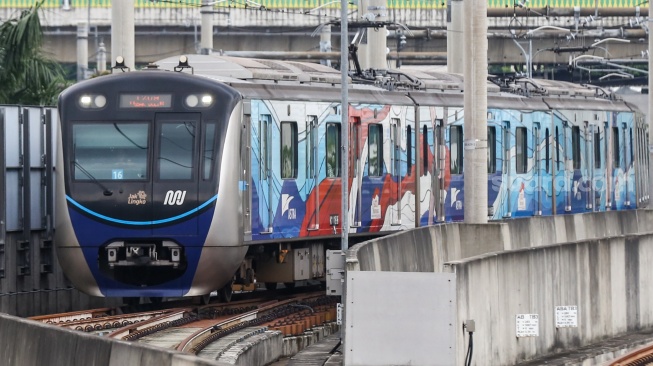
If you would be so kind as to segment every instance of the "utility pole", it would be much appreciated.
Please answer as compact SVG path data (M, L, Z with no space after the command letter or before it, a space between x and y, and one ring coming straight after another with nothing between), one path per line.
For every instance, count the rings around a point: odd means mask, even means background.
M464 44L464 153L464 195L465 199L464 210L464 222L469 223L487 223L488 216L487 131L487 83L488 71L487 52L488 48L487 31L487 0L472 0L464 2L465 9Z
M358 57L362 69L387 69L387 29L384 27L373 27L374 23L379 22L383 22L387 20L387 11L386 0L360 0L358 11L360 21L366 21L370 22L372 26L366 29L366 35L361 42L358 49Z
M85 80L85 74L88 69L88 24L84 21L79 21L77 25L77 81Z
M341 83L341 143L342 147L341 154L341 183L342 187L341 202L341 249L344 256L348 248L349 214L349 205L348 184L349 178L348 174L349 164L349 133L348 92L348 81L349 57L348 48L349 44L348 29L348 0L341 0L341 14L340 47L341 52L340 59ZM345 321L347 290L347 272L345 263L343 277L341 303L343 306L341 330L341 341L346 355L348 352L345 342L346 336L346 321Z
M122 0L112 2L111 39L111 53L112 57L111 64L113 65L118 55L124 57L125 66L134 71L135 65L135 37L134 14L134 0Z
M653 105L653 35L650 34L653 32L653 14L649 13L648 18L648 110L646 115L648 118L648 150L649 164L653 161L653 107L650 106ZM648 173L648 195L650 196L653 191L653 169L649 166Z
M464 43L463 29L464 31L463 0L448 0L447 15L447 72L454 73L463 74L464 70L464 60L463 56L464 48L459 46Z
M202 0L201 21L201 54L211 54L213 49L213 14L208 10L209 4L209 0Z
M320 52L331 52L332 48L331 43L331 26L332 25L328 24L323 26L320 35ZM331 60L327 59L321 59L320 63L327 66L331 66Z

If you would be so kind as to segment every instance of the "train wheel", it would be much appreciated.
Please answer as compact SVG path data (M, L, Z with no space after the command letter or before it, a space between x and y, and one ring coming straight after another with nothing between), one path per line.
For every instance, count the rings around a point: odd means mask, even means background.
M276 290L277 288L277 283L275 282L265 282L265 288L268 290Z
M150 303L155 304L161 304L163 301L163 297L149 297Z
M289 289L291 289L295 288L296 283L294 282L284 282L284 286Z
M232 295L233 293L232 282L229 282L229 283L219 290L218 291L218 295L221 302L227 303L231 301Z

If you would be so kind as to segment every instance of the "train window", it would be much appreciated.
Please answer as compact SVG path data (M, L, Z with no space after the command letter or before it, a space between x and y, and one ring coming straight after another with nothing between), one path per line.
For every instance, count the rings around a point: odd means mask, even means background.
M548 128L546 128L545 131L545 171L546 173L550 173L550 133Z
M632 128L630 128L629 131L630 137L629 141L630 147L630 162L631 164L634 160L634 152L633 145L634 147L633 140L633 135Z
M326 154L327 152L326 161L327 177L340 177L340 168L341 164L340 157L340 124L332 123L328 123L326 127L327 128L326 139Z
M613 161L613 168L619 168L620 166L620 160L619 139L619 132L618 127L612 127L612 131Z
M315 177L314 168L314 161L315 150L316 146L315 141L317 135L316 131L317 127L318 116L310 115L307 116L306 137L306 161L308 162L307 171L307 176L311 178Z
M412 128L411 126L407 126L406 130L407 134L406 146L407 156L407 175L409 176L411 175L412 165L413 165L412 158Z
M109 124L76 124L72 126L73 139L72 143L74 159L74 179L83 181L94 180L143 180L148 179L147 161L149 153L148 137L149 133L149 123L111 123Z
M297 154L298 156L297 147L297 124L294 122L281 122L281 179L292 179L297 178Z
M379 124L370 124L368 128L368 176L381 176L383 173L383 127Z
M581 159L580 136L580 126L572 126L572 153L573 169L580 169L581 165Z
M463 174L463 135L462 126L450 126L450 139L449 143L450 155L450 170L451 174Z
M428 130L427 125L423 126L422 137L422 152L423 168L422 175L426 176L429 170L429 155ZM435 142L434 145L435 147Z
M202 153L203 169L203 173L202 175L204 180L208 180L211 176L214 158L215 141L215 137L216 123L207 123L205 126L203 154Z
M160 125L160 141L158 162L159 174L159 179L164 180L187 180L192 178L193 170L193 150L194 152L196 129L195 122L188 121L182 122L165 122Z
M560 171L560 157L561 153L560 148L560 139L559 128L557 125L555 128L555 145L556 163L556 171Z
M496 127L487 127L487 133L488 155L487 153L488 161L488 173L496 173Z
M268 160L269 162L268 153L268 127L271 121L271 115L261 115L259 122L259 142L260 170L261 168L260 175L261 179L268 179Z
M600 131L597 125L596 129L598 130L594 133L594 165L595 169L600 169L601 167L601 156Z
M527 131L525 127L517 127L515 132L516 154L516 173L523 174L527 172L528 155L527 144Z

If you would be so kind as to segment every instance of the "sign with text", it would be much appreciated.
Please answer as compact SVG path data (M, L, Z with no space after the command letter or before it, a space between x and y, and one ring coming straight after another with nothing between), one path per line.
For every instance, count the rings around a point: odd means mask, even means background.
M578 321L577 308L576 304L571 306L555 306L555 320L556 328L574 327L578 327Z
M539 337L539 314L516 314L516 337Z

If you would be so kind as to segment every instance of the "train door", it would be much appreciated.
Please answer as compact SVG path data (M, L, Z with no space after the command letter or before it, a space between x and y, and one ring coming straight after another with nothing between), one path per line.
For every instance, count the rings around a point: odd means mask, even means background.
M569 173L573 173L573 160L569 157L568 138L568 130L570 127L567 121L563 121L562 126L562 140L561 144L562 148L562 163L564 171L563 175L564 179L565 212L571 212L571 200L572 186L573 175Z
M360 145L361 143L361 117L353 117L352 133L350 140L352 143L352 160L354 171L353 184L355 184L355 194L356 198L354 210L354 218L351 227L360 227L362 222L362 194L363 168L361 156L362 150Z
M601 127L599 124L591 125L592 147L592 156L589 162L592 166L591 182L592 190L592 194L591 198L593 204L592 209L594 211L599 211L603 210L601 197L601 193L604 188L605 183L603 179L604 174L602 164L605 156L602 152L602 136L604 136L601 131Z
M250 186L252 178L251 169L251 151L250 144L251 138L250 134L251 122L251 116L249 113L250 107L250 103L244 103L246 112L243 117L243 123L241 127L241 164L239 184L240 184L242 210L244 230L244 238L246 241L251 239L251 194ZM207 151L207 147L206 145L202 151Z
M155 117L155 137L154 184L152 192L152 200L156 203L153 207L153 236L192 236L198 234L198 221L194 213L199 204L198 199L198 192L199 172L202 171L202 179L204 175L203 169L197 169L205 165L200 163L199 151L200 119L200 113L158 113ZM216 128L215 124L205 124L203 133L207 140L205 144L213 144ZM187 214L188 218L179 225L165 226L156 226L157 223L165 224L166 221L174 217L179 218L181 213L182 217Z
M585 163L580 167L582 168L581 173L582 177L589 180L584 190L585 210L592 210L593 208L592 198L593 188L593 182L592 178L593 174L592 162L593 144L592 132L593 126L587 121L583 121L583 137L585 141L583 151Z
M445 119L436 119L433 131L433 135L434 159L433 164L429 166L432 170L434 185L433 189L435 193L435 222L443 222L446 220L445 209L445 200L444 196L449 184L449 183L446 179L446 152L444 132ZM448 115L445 108L444 116Z
M318 174L319 170L318 163L318 117L315 115L307 115L306 120L306 182L304 190L305 198L313 197L313 202L306 205L308 208L313 206L311 212L306 212L308 219L307 230L312 231L319 229L319 211L320 207L319 196L319 183Z
M502 168L504 177L503 181L505 182L505 195L503 211L504 212L503 217L507 218L512 216L511 195L511 187L512 183L511 176L511 145L512 137L511 139L510 121L504 121L502 125L502 162L503 160Z
M401 120L397 118L392 118L391 121L390 131L391 161L391 171L392 179L395 183L395 186L391 193L391 200L395 202L391 207L391 225L396 226L401 224L401 205L402 192L401 157Z
M259 115L259 142L259 186L258 197L259 215L261 220L259 229L261 234L268 234L272 233L273 229L272 193L273 189L272 179L273 175L272 173L271 140L273 123L270 114Z

